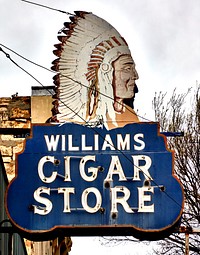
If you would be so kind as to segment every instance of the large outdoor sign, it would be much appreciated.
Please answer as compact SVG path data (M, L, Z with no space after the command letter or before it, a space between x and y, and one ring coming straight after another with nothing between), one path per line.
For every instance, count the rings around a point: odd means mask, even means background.
M139 124L128 124L123 128L114 129L110 131L104 128L91 128L75 124L53 125L39 125L33 126L32 137L26 140L24 151L17 156L17 176L10 184L7 193L7 212L12 222L27 235L31 235L35 238L40 238L40 234L56 233L62 230L69 235L132 235L148 239L158 239L170 232L179 221L181 216L183 206L183 193L181 185L173 173L173 153L166 149L164 137L158 133L158 123Z
M32 127L32 136L26 140L23 152L16 157L16 176L7 189L6 206L8 215L13 224L30 238L39 239L49 238L53 235L133 235L142 239L159 239L171 233L180 220L183 208L183 191L180 183L173 173L173 153L167 149L164 137L159 134L159 128L157 123L141 123L133 107L135 95L139 90L135 82L139 77L135 67L135 63L125 40L109 23L91 13L83 12L75 12L70 22L66 22L59 37L60 43L55 46L54 54L58 57L53 63L53 68L57 73L54 78L55 92L52 112L53 116L49 119L50 125L36 125Z

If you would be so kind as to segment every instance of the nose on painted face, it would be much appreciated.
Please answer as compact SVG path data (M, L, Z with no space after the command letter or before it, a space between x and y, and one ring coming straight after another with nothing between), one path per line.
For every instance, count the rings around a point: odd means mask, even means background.
M130 78L132 80L138 80L139 78L138 72L137 71L133 65L133 67L132 74Z

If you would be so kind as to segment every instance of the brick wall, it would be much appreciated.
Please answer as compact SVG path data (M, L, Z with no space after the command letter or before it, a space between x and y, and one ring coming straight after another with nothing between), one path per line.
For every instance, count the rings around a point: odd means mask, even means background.
M0 131L1 129L0 136L0 149L9 181L14 177L15 171L15 153L22 151L24 138L15 137L16 132L12 132L12 129L21 129L30 128L31 124L31 97L15 97L11 98L0 98Z

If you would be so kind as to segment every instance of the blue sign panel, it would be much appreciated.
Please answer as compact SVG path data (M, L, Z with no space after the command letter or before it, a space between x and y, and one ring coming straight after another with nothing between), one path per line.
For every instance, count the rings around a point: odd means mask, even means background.
M69 235L134 235L146 239L160 239L163 233L169 231L179 222L183 207L183 192L180 182L173 174L173 153L166 148L164 136L158 134L158 123L142 123L140 124L131 124L124 127L109 131L103 128L91 128L75 124L55 125L35 125L32 129L32 137L26 140L24 151L17 156L17 173L15 178L10 184L7 191L6 204L7 212L13 224L25 233L32 235L55 233L57 231L64 231Z

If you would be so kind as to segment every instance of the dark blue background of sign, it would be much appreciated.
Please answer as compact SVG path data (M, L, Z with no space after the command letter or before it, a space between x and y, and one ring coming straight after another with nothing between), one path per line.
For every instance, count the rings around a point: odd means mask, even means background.
M166 146L164 141L164 137L157 134L158 127L156 123L147 124L143 123L141 124L130 124L121 129L120 128L109 131L98 128L94 129L74 124L66 124L61 126L55 125L33 126L32 138L27 139L24 152L18 155L18 171L17 176L8 188L7 197L7 210L10 218L15 225L26 231L48 231L55 227L90 227L113 226L118 225L124 227L128 226L144 231L158 231L170 227L180 219L182 210L183 198L183 191L179 182L172 176L173 166L173 157L172 152L166 150ZM120 161L126 177L133 177L133 168L132 155L148 155L152 160L152 164L149 171L153 179L150 186L154 186L154 194L150 193L152 200L149 204L154 203L154 213L138 213L137 210L133 213L126 213L120 204L118 207L118 215L114 220L110 213L111 206L110 201L110 189L105 187L104 182L107 175L111 159L111 155L117 155ZM125 151L109 150L105 151L80 151L75 152L61 151L61 146L59 143L57 151L48 152L44 138L44 135L65 135L72 134L75 138L74 145L80 145L80 139L81 134L86 134L88 146L93 144L94 134L100 134L101 145L103 144L105 135L109 133L114 144L116 144L116 134L120 134L124 135L127 133L131 134L131 151ZM45 175L51 175L52 171L57 171L59 174L64 175L64 156L81 156L96 155L96 161L87 163L86 167L93 166L93 167L104 166L104 172L99 172L96 180L92 182L87 182L82 179L80 175L79 168L80 158L75 158L71 159L71 182L64 182L62 178L57 176L56 180L52 183L48 184L41 181L38 175L38 162L44 156L53 156L61 162L57 167L52 164L45 164ZM51 191L50 196L42 194L46 197L53 203L53 209L49 214L42 216L34 213L30 209L30 205L40 205L34 200L33 195L34 191L42 186L51 188L66 187L75 187L75 194L70 194L70 201L71 213L63 213L63 194L58 194L57 191ZM102 196L102 208L105 208L105 212L89 213L82 209L81 200L81 195L84 189L89 187L94 187L98 189ZM145 179L144 174L140 172L141 181L132 181L131 178L127 181L118 181L118 175L113 177L114 180L112 186L126 186L131 192L131 196L128 201L130 207L138 209L138 187L142 187ZM133 138L136 133L144 133L145 148L142 150L134 150L134 145L140 145L134 142ZM95 196L89 195L88 204L92 207L95 203ZM160 191L158 185L165 185L165 192Z

